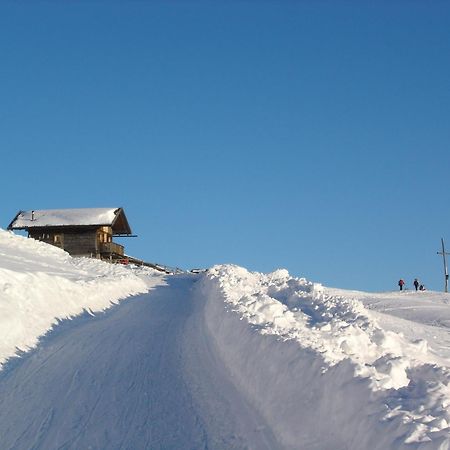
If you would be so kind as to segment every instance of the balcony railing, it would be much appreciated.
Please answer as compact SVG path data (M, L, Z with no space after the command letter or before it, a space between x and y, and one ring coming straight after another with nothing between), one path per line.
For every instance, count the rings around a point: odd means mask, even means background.
M102 243L100 246L100 252L101 254L112 255L116 255L123 256L124 254L124 248L123 246L113 242L108 242L110 243Z

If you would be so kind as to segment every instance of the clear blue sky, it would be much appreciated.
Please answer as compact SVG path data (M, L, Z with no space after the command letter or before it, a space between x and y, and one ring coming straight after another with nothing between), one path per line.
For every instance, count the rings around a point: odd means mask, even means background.
M411 286L413 277L420 277L428 288L443 289L442 261L437 254L442 236L450 243L450 2L440 1L107 1L2 1L0 5L0 139L2 175L1 227L5 228L19 209L123 206L136 237L124 240L128 253L148 260L184 268L207 267L217 263L233 263L264 272L286 267L291 274L336 287L378 291L394 289L400 276Z

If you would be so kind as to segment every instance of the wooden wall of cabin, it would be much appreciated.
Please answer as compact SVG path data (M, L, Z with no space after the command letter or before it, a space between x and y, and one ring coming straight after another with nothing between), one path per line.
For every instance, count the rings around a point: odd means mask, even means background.
M29 237L36 239L63 249L72 255L96 256L99 250L99 247L96 229L82 230L67 230L69 229L59 230L38 229L29 231Z
M70 232L65 232L63 236L64 243L63 247L65 251L72 255L76 255L95 256L98 252L97 233L95 229L93 230Z

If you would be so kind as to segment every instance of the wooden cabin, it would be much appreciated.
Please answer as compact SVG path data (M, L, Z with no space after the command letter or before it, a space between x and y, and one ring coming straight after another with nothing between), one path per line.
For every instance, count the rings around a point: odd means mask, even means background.
M28 237L59 247L74 256L86 256L112 260L123 259L125 255L123 246L112 241L115 236L131 236L132 233L123 208L85 208L79 209L42 210L20 211L8 226L8 230L24 230L28 232Z

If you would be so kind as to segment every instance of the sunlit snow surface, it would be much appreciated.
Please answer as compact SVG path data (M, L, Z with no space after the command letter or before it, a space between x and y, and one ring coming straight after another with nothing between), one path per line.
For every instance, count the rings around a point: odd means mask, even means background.
M330 289L303 279L293 278L284 269L268 274L251 273L242 268L228 265L213 267L203 281L207 297L225 300L226 310L237 313L257 334L278 339L277 343L260 341L251 351L240 354L236 350L239 345L235 323L228 325L220 310L210 313L217 318L212 332L220 342L218 346L237 380L265 412L268 422L279 428L286 446L293 447L310 433L307 427L314 427L315 433L297 448L332 448L320 444L331 434L346 448L400 448L404 443L409 448L448 448L450 433L450 345L450 318L449 295L433 292L400 292L377 294ZM210 301L209 311L215 309ZM362 383L368 386L361 392ZM301 411L307 406L311 411ZM278 389L280 385L290 389Z
M252 273L243 268L230 265L215 266L203 274L163 276L153 270L112 265L89 259L75 259L56 248L0 230L0 364L19 351L35 347L41 336L63 319L88 311L101 311L132 295L145 294L134 306L131 302L114 317L123 325L123 330L111 330L111 346L125 345L121 340L133 330L140 341L133 344L138 356L149 359L148 366L157 371L163 389L185 389L171 398L171 417L194 417L190 422L186 420L178 438L187 440L185 448L235 448L246 447L300 449L448 449L450 441L449 417L450 397L450 295L434 292L392 292L375 294L326 288L319 284L291 276L284 269L268 274ZM165 397L156 395L157 387L144 381L152 374L132 368L143 365L129 357L121 363L108 362L109 350L97 343L98 354L90 352L87 366L97 362L105 377L117 367L131 371L126 377L132 385L153 389L154 402L164 402ZM25 410L17 410L17 417L35 413L36 406L27 411L26 402L33 404L31 392L21 393L29 379L25 364L17 374L17 392L6 393L2 405L13 410L15 395L24 397ZM130 429L143 411L136 411L126 420L109 407L90 412L117 420L122 427ZM56 442L61 445L55 430L46 422L45 433L36 440L24 441L28 422L22 431L17 427L18 441L35 443ZM110 425L103 418L103 436L108 436L108 448L120 448L128 443L115 424L115 433L105 433ZM86 430L76 428L72 442L84 443L97 433L91 422ZM102 342L108 342L109 327L100 317L91 327L93 333L101 328ZM15 426L7 422L11 414L0 415L0 429L7 430L13 442ZM47 378L38 370L41 385L56 370L46 362ZM146 334L158 359L142 347ZM113 395L128 388L109 383ZM82 330L74 319L74 330L82 341ZM179 397L184 399L179 413L174 412ZM150 424L141 424L151 439ZM214 397L223 385L222 400ZM167 322L158 322L158 310ZM59 367L57 376L63 379L63 368ZM198 431L189 432L189 422ZM8 374L8 379L16 374L13 368ZM13 380L6 380L3 389L8 387ZM144 311L153 316L145 321ZM90 375L94 387L97 375ZM164 416L164 404L157 408ZM111 374L117 384L122 379ZM78 389L86 389L86 383L81 383ZM71 357L61 352L61 359ZM82 358L79 348L74 354Z
M82 208L80 209L63 209L27 211L21 211L17 216L13 222L13 229L53 226L80 225L111 225L116 216L115 212L118 208Z
M100 311L109 307L115 302L131 295L147 292L150 287L163 283L162 277L153 271L133 270L126 266L108 264L94 259L70 257L66 252L47 244L0 230L0 364L19 350L25 350L36 345L39 336L45 333L60 320L69 318L85 311Z

